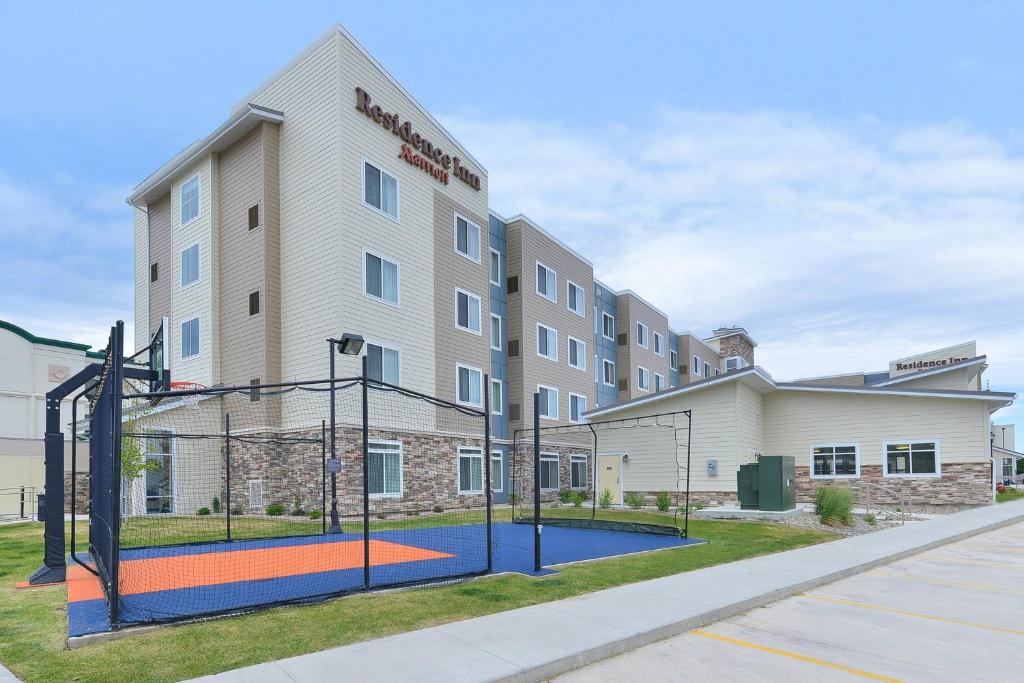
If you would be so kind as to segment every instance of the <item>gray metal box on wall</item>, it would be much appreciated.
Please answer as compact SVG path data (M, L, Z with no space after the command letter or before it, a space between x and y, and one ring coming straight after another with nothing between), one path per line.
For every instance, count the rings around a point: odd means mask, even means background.
M717 476L718 472L717 467L717 459L709 459L707 462L707 474L710 476Z

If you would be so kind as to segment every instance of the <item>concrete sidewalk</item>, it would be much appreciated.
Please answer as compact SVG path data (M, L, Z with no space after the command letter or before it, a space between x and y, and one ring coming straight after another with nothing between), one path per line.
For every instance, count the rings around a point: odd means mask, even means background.
M277 682L309 681L341 676L353 680L398 681L439 681L542 680L673 635L690 630L866 570L941 545L1024 520L1024 501L992 506L814 546L642 582L572 598L453 623L226 672L197 680Z

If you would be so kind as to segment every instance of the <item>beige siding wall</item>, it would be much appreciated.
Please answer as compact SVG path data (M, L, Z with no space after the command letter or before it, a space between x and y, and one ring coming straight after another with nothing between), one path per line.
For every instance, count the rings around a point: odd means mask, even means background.
M264 323L266 367L263 379L264 383L276 383L282 380L281 342L282 338L281 306L280 181L280 125L264 123L262 127L263 201L261 208L261 227L264 246L264 283L265 295L262 301Z
M149 256L149 239L148 216L146 212L140 209L134 209L134 246L135 250L134 267L134 350L142 349L148 343L149 335L149 291L150 279Z
M172 293L176 283L180 283L180 264L175 264L181 256L173 254L174 232L171 219L171 202L168 194L148 206L149 216L148 242L149 252L148 257L149 265L156 263L158 271L158 280L148 285L148 322L147 337L153 334L160 323L163 316L170 316L172 312ZM173 352L177 334L172 334L168 351ZM175 281L176 274L179 279Z
M736 387L737 423L737 460L738 464L753 462L755 453L764 453L764 398L761 393L741 382L734 382Z
M708 362L712 366L711 377L715 376L715 369L721 369L721 360L717 351L692 335L686 334L679 336L679 348L681 369L680 374L680 385L686 385L704 379L703 368L703 362ZM694 355L699 356L702 362L700 376L694 374ZM686 365L686 373L682 372L682 365Z
M796 381L799 383L832 386L864 386L864 381L865 377L863 373L852 373L854 374L814 378L808 378Z
M435 379L437 396L452 401L456 401L456 365L461 364L480 370L482 378L490 373L489 329L490 317L490 289L488 280L489 234L486 214L478 215L470 208L457 204L447 195L435 189L433 193L434 261L433 305L436 336ZM480 262L474 262L455 250L455 219L456 213L476 225L480 232ZM480 335L457 327L456 308L456 289L464 291L480 299ZM481 383L481 401L487 388Z
M895 386L902 388L929 389L968 390L974 390L978 388L973 381L968 379L968 372L977 368L963 368L928 376L917 378L909 378Z
M593 315L593 269L591 265L527 222L518 219L508 225L508 275L520 277L520 293L509 295L509 339L520 338L520 359L510 358L510 403L520 403L522 407L522 424L532 426L533 394L542 385L558 389L558 420L541 419L542 426L570 423L570 393L585 396L588 408L593 407L595 402L593 355L594 324ZM538 322L557 331L557 361L538 355ZM552 301L537 293L537 261L556 272L556 300ZM578 285L585 293L584 316L579 315L568 308L568 280ZM569 366L569 336L585 343L585 370Z
M795 456L798 467L809 465L809 447L816 445L858 443L862 465L882 465L885 442L913 440L936 441L940 444L940 460L944 463L988 463L988 416L984 401L932 398L870 396L813 392L778 391L765 398L765 454Z
M669 327L667 317L636 296L627 292L617 297L617 306L618 316L616 322L618 335L627 333L627 345L618 347L619 380L628 378L628 391L619 391L619 400L623 401L644 396L655 391L655 374L661 375L664 382L663 390L669 388ZM649 376L649 390L643 390L638 387L638 367L648 368ZM644 324L648 329L647 348L639 346L636 327L638 322ZM661 355L654 352L654 334L661 336Z

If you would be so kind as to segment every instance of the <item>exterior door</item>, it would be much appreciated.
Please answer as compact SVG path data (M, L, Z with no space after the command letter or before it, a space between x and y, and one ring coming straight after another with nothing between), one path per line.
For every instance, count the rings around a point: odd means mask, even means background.
M604 489L608 489L612 495L612 499L615 504L622 504L621 459L621 454L599 454L597 459L598 461L598 484L596 492L599 496Z

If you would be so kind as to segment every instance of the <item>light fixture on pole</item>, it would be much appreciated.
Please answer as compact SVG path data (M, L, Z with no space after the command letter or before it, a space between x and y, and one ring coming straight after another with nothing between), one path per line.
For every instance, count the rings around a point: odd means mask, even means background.
M337 475L340 471L341 464L336 451L336 387L334 383L335 377L335 346L339 354L348 355L358 355L361 351L364 344L364 338L358 334L344 333L340 339L331 338L327 340L329 344L331 391L330 390L331 430L330 440L331 446L331 456L328 462L328 470L331 476L331 525L327 533L332 534L337 534L341 532L337 500Z

